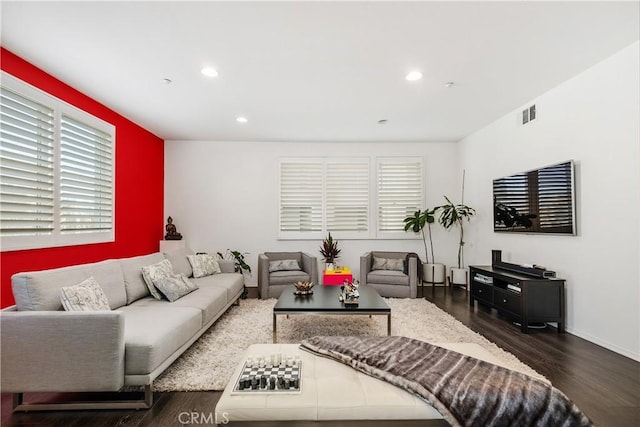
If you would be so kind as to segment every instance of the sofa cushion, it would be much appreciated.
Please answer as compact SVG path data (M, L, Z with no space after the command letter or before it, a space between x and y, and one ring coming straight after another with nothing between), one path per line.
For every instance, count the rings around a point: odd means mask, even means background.
M173 276L167 277L154 282L154 284L159 290L170 302L174 302L184 296L198 289L198 286L190 281L184 274L174 274Z
M119 260L120 262L123 273L127 298L126 303L129 304L139 299L150 295L149 290L143 278L141 267L156 263L165 259L161 252L151 254L128 258Z
M310 279L309 274L303 271L297 271L280 271L274 272L269 274L269 285L291 285L298 281L309 281Z
M201 327L205 325L219 315L221 310L227 303L227 289L217 286L201 286L196 291L184 296L172 303L165 300L157 300L151 297L144 298L135 302L130 306L144 307L148 307L160 310L167 310L174 307L197 308L201 313L202 318ZM190 279L195 283L200 279Z
M409 286L409 276L405 274L401 271L391 270L373 270L367 274L367 283L391 284L392 285L404 285Z
M61 301L63 308L67 311L110 311L108 300L103 290L92 275L91 277L74 286L64 287L61 288Z
M264 252L265 256L271 261L276 260L282 260L293 259L301 263L302 261L302 257L301 252Z
M145 266L141 268L143 278L148 288L151 295L152 296L157 299L162 299L162 295L156 287L154 282L164 278L169 277L174 274L171 263L166 259L164 259L157 263Z
M119 261L115 260L108 260L99 262L34 272L18 273L12 276L12 287L17 309L29 311L40 310L61 310L60 292L62 287L75 285L92 276L97 280L106 295L111 309L115 309L126 304L126 294L124 280Z
M222 272L215 256L210 254L198 254L196 255L189 255L187 258L192 267L193 271L193 277L198 278L220 273Z
M163 253L165 257L169 260L172 266L174 273L179 274L184 274L188 278L192 276L193 274L192 266L187 257L194 254L192 250L188 248L183 248L172 251Z
M120 308L124 315L125 321L124 339L125 343L125 375L141 375L150 373L190 339L201 328L202 322L201 311L197 308L170 306L168 301L157 301L163 305L141 306L136 303Z
M226 298L227 302L230 302L236 298L239 293L243 291L244 279L241 273L223 273L210 276L206 276L201 278L193 279L191 280L195 283L202 289L209 287L214 287L226 290Z

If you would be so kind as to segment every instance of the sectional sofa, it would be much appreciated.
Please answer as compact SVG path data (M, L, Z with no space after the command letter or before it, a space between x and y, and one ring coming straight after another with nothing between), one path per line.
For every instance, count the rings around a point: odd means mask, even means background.
M142 268L168 259L175 273L192 277L192 269L187 256L192 254L187 248L169 253L160 253L35 272L19 273L11 278L16 305L0 311L1 345L1 391L14 393L14 410L134 408L149 408L153 402L152 382L217 320L233 303L238 303L244 287L243 275L234 272L234 261L219 261L221 273L188 279L199 288L173 302L152 297L142 274ZM126 386L144 386L144 400L118 402L47 404L27 404L23 399L24 392L93 392L120 391ZM77 284L91 277L103 288L109 307L104 311L62 311L61 288Z

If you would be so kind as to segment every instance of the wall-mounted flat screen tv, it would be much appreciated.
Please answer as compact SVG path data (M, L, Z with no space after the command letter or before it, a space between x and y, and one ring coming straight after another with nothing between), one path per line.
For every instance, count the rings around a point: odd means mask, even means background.
M542 233L572 235L576 235L575 194L574 162L572 160L493 180L494 220L494 232Z

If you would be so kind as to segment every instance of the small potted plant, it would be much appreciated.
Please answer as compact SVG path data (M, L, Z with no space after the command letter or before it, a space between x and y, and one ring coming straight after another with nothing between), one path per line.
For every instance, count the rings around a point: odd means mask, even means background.
M438 221L445 229L449 230L458 225L460 230L460 235L457 258L457 268L451 267L451 282L454 284L467 284L466 270L464 268L463 254L464 238L464 220L469 221L475 213L474 209L463 204L453 204L447 196L444 197L448 203L437 208L441 211Z
M423 264L423 280L429 283L444 283L445 279L445 265L440 263L435 263L433 244L431 232L431 224L435 222L435 215L438 208L430 209L426 208L424 211L418 210L413 215L404 219L405 226L404 229L406 231L410 230L416 233L421 233L424 245L425 253L425 262ZM427 237L428 235L431 257L431 262L429 262L429 252L427 249ZM426 225L428 232L423 231Z
M240 272L243 276L246 275L251 276L251 267L246 262L245 257L248 253L243 253L238 251L227 249L224 256L221 252L217 252L217 256L222 260L230 260L234 261L234 268L235 272ZM243 284L243 292L241 296L242 299L247 299L248 292L245 284Z
M325 270L333 270L335 260L339 258L339 255L341 251L338 247L338 241L333 239L329 231L327 239L323 240L322 244L320 248L320 252L323 257L325 261Z

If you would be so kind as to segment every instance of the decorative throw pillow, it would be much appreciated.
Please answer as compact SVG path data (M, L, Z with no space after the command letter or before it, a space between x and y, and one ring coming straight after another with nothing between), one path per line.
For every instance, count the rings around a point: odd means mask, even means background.
M187 278L192 276L193 273L191 265L187 258L189 255L193 255L194 253L191 249L187 247L167 252L163 252L164 257L169 260L172 266L173 272L177 274L184 274Z
M155 282L155 285L170 302L173 302L199 288L198 286L192 282L183 274L175 274L168 277L162 278Z
M404 260L400 258L380 258L374 256L373 261L372 270L392 270L403 271L404 267Z
M159 280L173 275L172 265L169 260L165 259L155 264L145 266L141 268L143 278L152 296L156 299L162 299L162 294L159 292L154 283Z
M92 275L91 277L76 285L61 288L61 302L65 311L109 311L110 307L105 292Z
M211 275L221 273L220 267L214 255L208 254L197 254L195 255L190 255L187 257L192 267L193 271L193 277L197 278Z
M293 259L286 259L282 260L269 261L269 272L281 271L285 271L300 270L300 267L297 260Z

